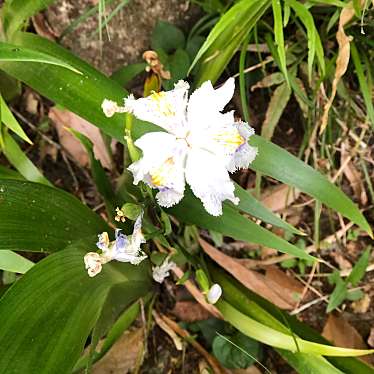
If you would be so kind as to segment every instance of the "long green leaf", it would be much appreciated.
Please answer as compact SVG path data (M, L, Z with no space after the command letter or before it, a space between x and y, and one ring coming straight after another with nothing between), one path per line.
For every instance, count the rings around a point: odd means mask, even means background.
M190 70L200 61L200 63L197 67L196 78L195 84L197 87L207 80L211 80L213 84L219 77L250 31L270 6L271 2L267 0L241 0L232 6L220 19L211 31L196 56Z
M25 47L18 46L11 44L0 42L0 61L30 62L36 62L44 64L49 64L54 65L68 69L80 75L81 72L67 63L48 54L44 53Z
M23 274L27 272L34 264L33 262L18 254L12 251L8 250L2 250L0 253L0 269L3 270Z
M370 91L366 76L365 75L356 46L352 41L350 45L352 59L354 64L360 87L365 104L367 112L367 114L372 125L374 128L374 115L373 96Z
M20 180L22 181L26 179L16 171L0 165L0 179L11 179Z
M81 60L74 56L64 49L51 42L37 36L21 32L17 37L17 44L25 44L44 52L48 52L67 62L85 74L81 78L76 74L66 69L51 65L46 65L43 74L39 74L39 63L0 62L0 68L4 69L7 73L23 81L42 94L64 106L96 125L109 135L123 142L124 115L116 115L111 118L105 117L101 110L102 99L107 98L121 102L126 93L119 85L109 79ZM349 218L370 233L370 228L366 221L355 205L336 187L332 186L327 180L314 170L275 145L255 136L250 142L258 144L260 153L253 164L253 168L284 182L288 184L296 186L302 191L310 194ZM133 134L136 139L148 131L161 131L158 127L139 121L134 121Z
M2 134L3 145L2 150L4 154L8 160L18 171L23 177L30 181L46 185L52 185L42 174L39 170L25 154L22 150L18 144L13 138L7 131L3 131Z
M14 116L5 102L2 96L0 94L0 106L1 122L5 124L4 125L10 129L22 139L27 142L31 144L32 144L32 142L26 134Z
M53 373L66 374L71 373L74 365L82 352L89 334L99 316L102 307L108 293L114 286L122 285L124 289L122 295L123 301L129 304L149 292L149 282L146 276L148 263L144 262L140 266L135 266L127 264L105 265L101 273L94 278L90 278L84 269L83 258L84 253L79 247L75 246L47 257L36 265L17 282L9 290L0 301L0 313L2 320L0 327L0 344L2 351L0 358L0 373L35 373L46 374Z
M105 222L77 199L68 193L61 190L35 183L2 179L0 183L0 249L8 249L38 251L56 251L62 249L74 241L84 239L95 248L95 240L100 233L109 229Z
M53 0L6 0L1 13L4 30L10 39L13 33L21 29L25 24L29 18L45 8L49 5L55 1Z
M261 137L255 135L251 137L250 143L259 149L258 155L250 167L255 170L292 186L316 198L329 207L334 209L355 223L372 236L372 231L368 223L356 205L337 187L331 183L323 176L318 172L306 164L283 149L272 143L267 141Z
M287 70L286 54L285 50L283 30L282 9L281 5L280 0L272 0L272 6L274 22L274 34L275 42L277 46L278 56L281 70L286 80L288 87L290 87Z
M33 34L25 33L17 33L13 42L19 46L24 46L50 55L65 62L83 74L79 75L70 70L54 65L49 65L36 62L25 63L14 61L0 61L0 68L10 75L22 81L43 95L74 112L100 128L107 134L124 143L124 115L116 115L108 119L101 110L101 104L105 98L121 103L127 93L121 86L57 44Z
M304 323L298 320L295 316L291 316L260 296L247 289L232 277L226 274L224 270L218 268L209 263L209 268L214 281L220 284L224 292L224 296L227 301L241 312L266 325L281 332L288 334L292 332L304 339L316 342L322 344L330 344L327 340L314 330ZM373 369L362 361L352 357L326 357L329 362L346 374L373 374ZM293 356L299 356L300 361L304 361L308 355L296 352ZM277 349L278 352L284 356L284 351ZM286 359L291 355L290 351L286 357ZM314 354L310 359L317 358Z
M186 191L184 199L176 206L167 210L172 214L176 216L180 221L197 225L204 228L218 232L236 239L250 242L277 249L282 252L291 254L296 257L313 260L314 258L302 250L267 230L241 215L236 209L224 203L223 211L223 215L219 217L212 216L206 213L201 203L194 197L190 191Z
M227 302L221 299L216 304L217 307L223 315L225 319L240 331L250 337L263 343L274 347L288 350L293 352L298 351L302 353L309 353L318 355L339 357L340 356L359 356L371 354L374 350L364 350L344 348L325 345L307 341L294 336L285 334L267 326L262 324L240 312Z
M242 188L242 187L235 183L235 196L239 197L240 201L237 207L240 210L264 221L265 222L283 229L290 232L301 235L302 233L294 227L283 220L267 208L247 191Z
M312 14L308 10L305 5L295 0L286 0L287 4L289 4L303 23L307 30L308 40L308 71L309 79L311 82L312 74L312 69L315 56L316 54L323 75L325 72L325 65L324 54L322 44L319 35L318 31L316 28Z

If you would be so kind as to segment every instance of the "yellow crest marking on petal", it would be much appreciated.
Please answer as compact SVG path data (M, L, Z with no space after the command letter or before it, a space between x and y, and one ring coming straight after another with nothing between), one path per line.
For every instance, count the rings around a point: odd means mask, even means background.
M173 110L172 106L169 101L168 103L167 97L165 92L153 92L149 97L151 98L150 99L156 103L157 111L161 114L168 117L175 116L175 112Z
M170 177L172 168L174 167L174 161L172 157L169 157L163 164L157 168L150 172L151 180L152 184L153 184L158 187L163 186L166 184L168 178Z
M215 135L214 140L235 151L238 148L243 144L245 143L245 139L241 136L238 130L235 129L231 131L230 130L224 131Z

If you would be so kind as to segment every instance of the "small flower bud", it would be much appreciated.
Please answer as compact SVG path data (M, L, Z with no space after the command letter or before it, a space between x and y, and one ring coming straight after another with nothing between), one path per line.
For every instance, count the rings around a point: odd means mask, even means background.
M214 304L218 301L222 294L222 289L219 284L213 284L208 293L207 294L207 300L210 304Z

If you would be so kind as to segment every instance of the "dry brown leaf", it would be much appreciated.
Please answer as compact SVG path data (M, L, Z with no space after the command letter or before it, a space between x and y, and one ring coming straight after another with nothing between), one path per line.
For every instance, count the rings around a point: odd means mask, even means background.
M37 14L31 18L33 25L37 34L52 41L55 41L58 36L56 33L49 24L46 19L42 13L38 13L40 14Z
M346 141L341 144L341 156L340 163L345 165L343 172L346 177L350 183L355 196L364 206L368 203L368 199L361 174L357 169L352 161L350 160L349 143Z
M324 131L327 125L329 112L330 109L336 94L338 82L345 73L347 69L349 63L350 55L350 45L351 37L346 35L344 29L345 25L352 19L355 14L352 0L347 5L347 6L342 9L339 20L338 29L336 36L339 48L336 62L336 66L334 78L332 85L332 90L331 95L324 107L324 110L321 122L320 135ZM365 0L361 0L362 5Z
M93 365L92 374L105 374L112 373L125 374L131 372L135 367L139 356L144 348L144 329L140 328L135 330L125 332L119 340L115 343L107 354L99 361Z
M235 369L231 370L232 374L261 374L261 371L255 366L253 365L248 368L244 369Z
M352 265L351 262L346 259L340 251L330 251L329 256L334 259L334 260L339 267L340 270L343 270L352 269Z
M285 292L283 285L279 285L267 279L264 275L248 269L242 265L239 261L224 254L202 239L198 239L204 251L208 255L246 287L270 301L280 308L290 310L295 306L297 300L292 300L292 297Z
M369 346L374 348L374 327L372 327L370 331L370 334L367 341Z
M205 320L211 317L211 314L206 311L200 304L193 301L177 301L172 311L172 312L179 320L184 321L189 323L198 321Z
M331 342L335 345L340 347L358 349L367 349L367 347L361 336L353 326L346 320L341 315L339 316L332 314L330 314L327 320L323 329L322 335ZM363 357L363 360L370 362L373 355Z
M270 285L273 285L273 287L276 291L280 288L283 292L282 295L290 304L297 303L304 289L304 285L296 279L288 275L277 267L275 266L267 266L265 276Z
M370 305L371 299L370 297L366 292L363 297L359 300L352 302L351 306L354 312L359 314L363 314L367 313L368 310Z
M286 208L296 200L300 196L300 191L297 190L284 184L282 184L271 188L267 188L264 192L261 201L266 207L273 211L280 211Z
M157 325L171 338L175 346L175 347L178 351L182 351L183 349L183 343L181 339L175 332L158 314L154 309L152 313L153 316Z
M79 141L69 132L64 128L72 128L80 132L89 138L94 145L94 152L95 156L101 163L104 167L110 169L111 165L110 158L106 149L106 147L100 133L99 129L84 119L73 113L67 110L64 110L54 107L49 110L49 117L55 125L59 136L60 143L74 158L81 166L87 166L89 162L88 156L85 150Z

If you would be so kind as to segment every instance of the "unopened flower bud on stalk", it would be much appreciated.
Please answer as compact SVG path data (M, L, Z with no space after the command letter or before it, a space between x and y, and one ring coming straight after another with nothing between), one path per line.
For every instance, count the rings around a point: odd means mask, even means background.
M219 284L213 284L209 290L207 294L207 300L210 304L214 304L218 301L222 294L222 289Z

